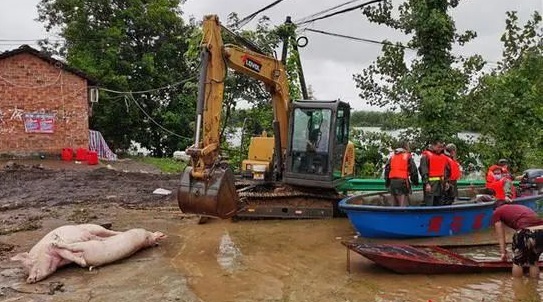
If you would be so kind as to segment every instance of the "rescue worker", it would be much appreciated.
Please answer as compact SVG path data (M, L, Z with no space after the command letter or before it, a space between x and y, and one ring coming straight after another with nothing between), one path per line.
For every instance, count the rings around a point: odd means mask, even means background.
M455 144L450 143L445 146L445 154L447 157L450 168L450 172L449 183L450 184L449 189L445 192L444 197L443 204L448 205L452 204L458 196L458 192L457 181L461 178L462 174L461 167L460 163L457 160L457 149Z
M386 187L388 188L394 200L394 206L399 206L403 207L408 206L408 195L411 194L411 183L415 185L419 185L419 180L417 168L412 156L409 150L409 146L407 142L403 142L398 145L393 154L388 160L385 166L384 173Z
M487 179L486 188L491 189L494 193L495 198L499 201L504 201L509 202L516 197L516 192L512 180L503 173L502 167L494 165L493 171L489 171L489 173L492 173L492 179L490 179L487 174Z
M424 192L424 203L428 206L438 206L443 205L443 193L449 189L450 166L447 158L443 153L443 143L436 139L432 144L430 150L422 152L419 169L422 180Z
M512 240L512 249L513 255L512 260L513 264L512 273L514 277L523 277L523 267L529 266L529 276L533 278L539 278L540 271L538 264L538 260L543 250L543 222L533 210L523 205L513 204L506 202L498 202L498 206L494 211L492 218L492 222L499 245L502 261L507 261L509 257L506 249L505 230L504 225L515 230Z

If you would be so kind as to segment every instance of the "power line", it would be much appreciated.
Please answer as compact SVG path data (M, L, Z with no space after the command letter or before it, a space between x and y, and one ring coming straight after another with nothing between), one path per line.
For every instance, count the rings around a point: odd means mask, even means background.
M335 33L320 30L316 29L307 28L303 31L308 31L336 37L344 38L355 41L369 43L374 44L387 45L391 45L398 46L405 49L413 50L414 51L418 49L399 44L395 44L391 42L386 42L369 39L351 36ZM495 65L499 65L499 63L495 61L485 60L484 62L488 64Z
M185 83L197 78L198 77L194 75L182 81L181 81L171 84L157 88L147 89L149 90L133 91L121 91L104 88L100 88L98 89L106 92L109 92L119 94L142 94L154 92L166 89L170 89L173 87L178 86Z
M351 0L335 6L321 11L305 17L299 19L294 22L295 24L300 23L304 21L318 16L333 10L344 6L355 2L359 1L361 0Z
M351 36L335 33L314 29L306 28L305 31L308 31L327 35L331 36L344 38L355 41L370 43L374 44L387 45L393 45L401 47L405 49L409 49L414 50L416 49L412 48L399 44L395 44L391 42L386 42L369 39Z
M373 4L379 2L386 1L384 0L373 0L358 5L341 10L333 13L327 14L327 15L315 18L305 21L297 23L296 24L297 26L301 25L319 20L320 20L344 13L357 9L361 8L367 5Z
M151 121L157 126L165 132L183 139L186 139L191 140L192 138L182 136L166 128L160 124L149 115L135 99L131 93L127 93L126 95L125 93L125 99L128 99L134 102L135 104L147 117Z
M276 0L270 4L247 16L243 18L234 24L233 27L237 28L238 29L244 26L252 20L260 13L278 4L285 0Z
M119 94L120 98L124 96L125 101L129 100L135 103L135 104L142 113L153 123L165 132L183 139L191 140L192 138L182 136L166 128L160 124L154 119L152 118L150 114L146 112L144 108L137 102L133 95L134 94L141 94L153 92L171 88L185 83L197 78L194 74L193 76L189 77L182 81L181 81L161 87L147 90L137 91L120 91L104 88L97 88L100 90L111 93Z

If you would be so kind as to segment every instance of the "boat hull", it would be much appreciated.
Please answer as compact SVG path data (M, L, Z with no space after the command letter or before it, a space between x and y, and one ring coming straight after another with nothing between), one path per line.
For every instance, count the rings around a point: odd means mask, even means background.
M368 195L359 195L346 198L339 203L339 208L346 213L352 225L362 237L371 238L402 238L437 237L466 234L485 229L490 227L492 214L495 207L495 201L457 204L442 206L420 206L398 207L379 205L364 204L364 199ZM514 200L515 203L523 204L537 211L541 211L542 195L522 196ZM373 196L380 194L369 194Z
M473 273L504 271L509 271L512 267L512 262L508 261L479 261L463 256L443 247L434 246L396 244L379 244L348 242L342 242L348 249L354 251L372 261L378 265L398 273L405 274L450 274Z

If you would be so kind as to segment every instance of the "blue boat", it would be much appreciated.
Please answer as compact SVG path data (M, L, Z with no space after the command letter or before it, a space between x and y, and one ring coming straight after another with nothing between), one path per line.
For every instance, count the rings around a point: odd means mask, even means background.
M476 197L472 189L470 193L466 190L460 190L460 199L451 205L443 206L419 206L397 207L390 206L392 197L387 193L378 193L357 195L346 198L340 201L339 208L345 212L354 228L362 237L371 238L401 238L436 237L465 234L488 228L491 224L491 217L496 202L485 195L487 201L481 201L481 195ZM535 194L520 197L515 199L515 203L523 204L539 212L543 209L543 195ZM422 200L422 192L414 192L411 196L411 204L419 204Z

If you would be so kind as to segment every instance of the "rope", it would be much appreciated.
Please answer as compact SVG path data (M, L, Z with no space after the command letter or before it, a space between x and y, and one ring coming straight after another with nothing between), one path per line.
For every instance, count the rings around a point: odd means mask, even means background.
M18 88L33 89L37 89L46 88L55 85L60 80L62 72L62 70L59 70L59 73L57 77L53 82L46 84L38 86L30 86L20 85L13 82L0 75L0 80L2 80L7 83L13 86Z

